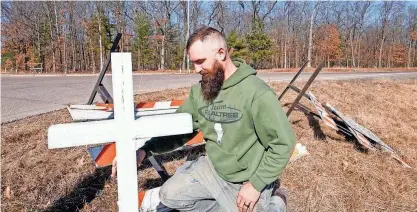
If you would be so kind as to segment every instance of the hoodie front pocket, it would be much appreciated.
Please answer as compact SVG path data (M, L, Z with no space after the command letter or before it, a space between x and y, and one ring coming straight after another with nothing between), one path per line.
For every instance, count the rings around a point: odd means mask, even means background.
M226 176L232 175L245 170L248 168L248 164L243 164L239 163L235 154L227 152L221 149L220 146L214 143L210 142L209 142L205 145L207 145L207 149L208 155L213 164L215 168L221 175Z

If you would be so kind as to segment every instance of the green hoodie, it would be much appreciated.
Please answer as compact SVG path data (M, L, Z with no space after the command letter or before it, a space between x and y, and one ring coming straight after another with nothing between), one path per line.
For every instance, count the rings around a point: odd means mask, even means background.
M256 71L242 60L233 60L238 69L224 83L218 96L209 104L203 98L200 83L192 86L189 96L176 112L192 114L193 125L195 132L191 134L152 138L141 148L146 151L160 153L172 150L183 145L200 130L203 132L206 142L206 151L218 174L226 181L236 183L250 181L257 191L261 191L265 187L277 180L288 162L295 143L295 136L290 124L273 90L262 80L256 76Z

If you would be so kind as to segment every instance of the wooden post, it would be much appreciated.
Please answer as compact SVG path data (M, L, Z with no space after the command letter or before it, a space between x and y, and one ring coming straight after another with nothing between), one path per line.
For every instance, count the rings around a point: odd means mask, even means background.
M138 194L136 165L136 155L135 142L132 141L132 131L131 126L133 126L134 118L133 86L132 83L132 74L131 53L111 53L113 73L112 82L113 85L115 121L118 127L116 152L118 163L117 170L118 174L118 205L120 211L137 211L138 205Z

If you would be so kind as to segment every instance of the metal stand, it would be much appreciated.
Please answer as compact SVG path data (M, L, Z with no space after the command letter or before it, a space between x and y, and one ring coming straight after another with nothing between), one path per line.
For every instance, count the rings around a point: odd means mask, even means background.
M308 89L317 76L323 68L325 63L321 63L319 66L313 73L307 82L301 90L294 85L293 84L300 74L301 74L308 62L307 60L304 64L291 81L278 98L280 101L288 90L289 89L291 89L299 94L286 113L287 117L289 117L291 113L296 106L304 109L308 108L300 103L299 104L300 99L304 96L304 97L309 98L308 97L305 93Z
M94 87L89 99L87 103L88 105L92 104L94 100L97 93L97 91L104 102L105 103L113 103L113 100L111 96L107 90L102 83L102 81L109 66L111 62L111 58L110 53L115 52L117 48L122 35L121 33L117 33L116 37L110 50L109 56L106 64L101 71L99 75L99 77Z

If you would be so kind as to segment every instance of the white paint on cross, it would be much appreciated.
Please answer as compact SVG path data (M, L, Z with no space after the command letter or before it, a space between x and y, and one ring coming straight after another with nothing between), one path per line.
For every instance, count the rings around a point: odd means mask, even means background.
M112 142L116 141L116 152L118 163L117 171L118 173L118 201L119 211L138 211L138 195L136 153L137 146L142 146L145 139L137 139L143 138L183 134L192 132L192 122L191 115L186 113L178 114L170 114L140 117L135 120L134 111L131 53L111 53L112 67L112 77L114 101L114 120L99 121L53 125L48 130L48 149L60 148L103 143ZM143 142L139 145L135 144L135 140Z

